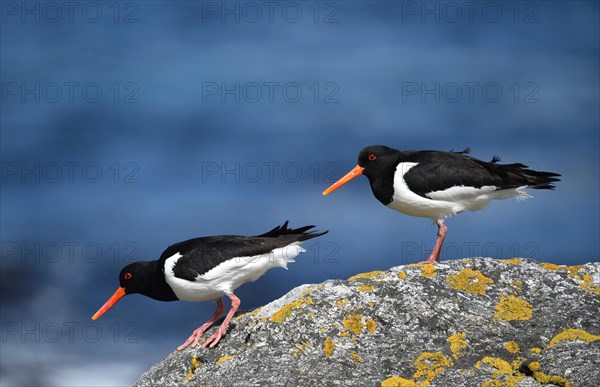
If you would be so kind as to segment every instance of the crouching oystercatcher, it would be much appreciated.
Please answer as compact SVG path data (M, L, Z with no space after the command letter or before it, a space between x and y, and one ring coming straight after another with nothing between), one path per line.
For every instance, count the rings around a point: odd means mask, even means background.
M215 346L226 332L231 319L239 308L240 301L233 291L245 283L257 280L269 269L277 267L287 268L288 263L294 262L296 256L305 251L300 245L302 242L328 233L309 231L316 226L307 226L295 229L288 228L286 223L258 236L242 236L232 235L201 237L177 243L167 248L158 260L131 263L121 270L119 277L120 286L114 294L92 317L94 321L112 307L125 295L139 293L160 301L174 301L179 300L196 302L214 300L217 304L217 309L208 321L195 330L191 335L177 350L182 350L189 345L196 346L201 336L223 313L225 309L222 300L222 295L227 295L231 301L231 307L219 329L203 343L202 348Z
M444 223L444 218L466 211L482 210L493 199L504 199L512 197L519 199L526 199L532 197L523 189L555 189L553 183L559 181L557 173L536 171L521 163L507 164L498 164L500 158L496 156L489 162L485 162L468 155L469 147L462 152L424 151L401 151L380 145L363 148L359 155L357 165L348 173L324 191L323 196L328 194L362 174L368 178L374 195L379 201L388 207L409 215L430 218L438 225L437 239L431 254L425 262L438 262L447 229Z

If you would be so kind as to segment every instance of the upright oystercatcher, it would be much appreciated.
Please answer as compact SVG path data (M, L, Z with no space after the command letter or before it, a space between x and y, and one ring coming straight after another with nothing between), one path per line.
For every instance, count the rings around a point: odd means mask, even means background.
M326 195L362 174L368 178L374 195L379 201L388 207L409 215L430 218L438 224L437 239L433 250L426 262L438 262L447 229L444 223L444 218L466 211L482 210L493 199L504 199L512 197L519 199L531 198L523 189L555 189L553 182L559 181L557 173L535 171L520 163L508 164L498 164L500 158L496 156L489 162L482 161L468 155L469 147L461 152L425 151L400 151L383 145L376 145L363 148L359 154L357 166L322 193Z
M121 270L119 277L120 286L114 294L92 317L94 321L113 306L125 295L139 293L160 301L174 301L179 300L196 302L213 300L217 301L217 309L207 322L194 331L191 336L177 349L182 350L191 343L192 347L196 346L201 336L223 313L225 309L222 300L222 295L227 295L231 300L231 307L219 329L205 341L201 348L214 347L225 333L231 319L240 306L240 300L233 293L235 289L248 282L255 281L271 268L279 267L286 268L299 253L306 251L299 245L305 241L328 233L308 231L316 226L307 226L295 229L289 229L287 220L282 226L278 226L266 233L256 236L242 236L232 235L201 237L177 243L167 248L158 260L131 263Z

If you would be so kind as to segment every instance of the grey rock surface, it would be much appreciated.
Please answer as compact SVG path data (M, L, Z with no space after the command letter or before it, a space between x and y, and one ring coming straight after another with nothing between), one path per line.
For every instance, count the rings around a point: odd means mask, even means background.
M172 354L142 375L135 385L139 387L162 386L426 386L600 386L600 262L578 266L560 266L524 259L498 261L486 257L442 262L437 264L397 266L383 272L363 273L345 280L330 280L318 285L306 285L296 288L280 299L253 311L239 314L233 320L227 335L212 349L189 348ZM214 326L204 336L213 334Z

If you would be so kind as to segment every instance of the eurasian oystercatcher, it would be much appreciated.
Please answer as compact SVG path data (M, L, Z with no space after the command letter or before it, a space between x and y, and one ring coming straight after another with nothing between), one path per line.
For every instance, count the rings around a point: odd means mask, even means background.
M429 151L401 151L380 145L363 148L359 154L357 166L322 193L326 195L362 174L368 178L374 195L379 201L388 207L409 215L430 218L438 225L437 239L431 254L425 262L438 262L447 229L444 223L444 218L466 211L482 210L493 199L504 199L512 197L519 199L526 199L532 197L523 189L555 189L553 182L559 181L557 173L536 171L521 163L507 164L498 164L500 158L496 156L489 162L485 162L468 155L470 148L460 152Z
M217 304L217 309L207 322L195 330L191 335L177 350L181 350L189 345L196 346L201 336L223 313L225 309L222 300L222 295L227 295L231 301L231 307L219 329L203 343L202 348L215 346L226 332L231 319L239 308L240 301L233 291L247 282L255 281L271 268L280 267L287 269L287 264L293 262L296 256L305 251L300 245L302 242L328 233L308 231L316 226L307 226L295 229L289 229L287 220L282 226L278 226L266 233L256 236L242 236L232 235L201 237L177 243L167 248L157 260L131 263L122 269L119 276L120 286L114 294L92 317L94 321L116 304L125 295L139 293L160 301L174 301L179 300L196 302L214 300Z

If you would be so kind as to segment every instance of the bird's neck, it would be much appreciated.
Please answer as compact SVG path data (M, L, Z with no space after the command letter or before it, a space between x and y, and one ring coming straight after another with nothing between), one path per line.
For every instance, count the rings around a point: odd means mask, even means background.
M161 301L176 301L178 299L172 289L165 280L164 271L164 265L159 261L150 261L146 270L148 277L145 282L146 286L140 290L140 293L148 297Z

